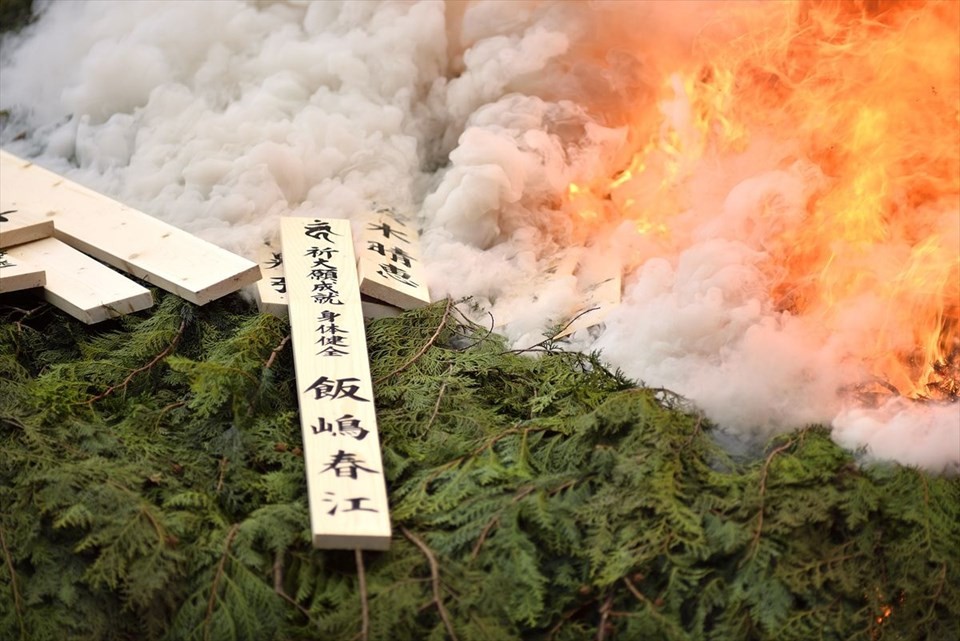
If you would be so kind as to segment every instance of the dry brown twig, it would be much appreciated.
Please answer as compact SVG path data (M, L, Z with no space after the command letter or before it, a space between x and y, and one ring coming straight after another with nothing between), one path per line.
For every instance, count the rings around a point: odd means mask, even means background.
M501 508L486 524L472 549L470 557L471 561L476 559L487 537L494 527L499 523L499 519L501 514L505 508ZM511 505L517 503L537 489L533 484L517 492L511 501Z
M606 598L600 608L600 613L601 617L599 623L596 637L597 641L604 641L607 634L609 625L608 621L612 610L613 600L613 594L611 593Z
M10 583L13 595L15 611L22 638L26 638L26 630L23 615L22 599L18 588L16 575L11 554L5 539L3 527L0 525L0 543L8 569L10 576Z
M284 581L283 550L278 550L275 554L274 565L273 563L274 589L276 594L295 607L312 623L317 625L307 609L287 594L283 586Z
M433 602L436 606L449 636L452 641L457 641L457 637L454 630L449 614L444 606L440 590L440 585L439 566L435 556L430 548L420 539L406 528L401 526L401 531L403 535L417 547L418 547L427 559L430 567L433 596Z
M284 348L291 339L291 335L289 333L280 343L277 347L273 349L267 361L265 362L264 367L265 370L269 370L272 366L279 354Z
M45 302L32 309L26 310L16 307L10 307L15 311L22 313L22 317L13 323L17 328L18 332L23 332L23 327L22 323L39 311L49 308L48 304Z
M151 369L174 350L181 339L187 326L187 320L182 320L177 332L170 344L147 364L134 370L118 385L112 386L100 394L85 401L84 404L91 405L116 391L118 389L125 389L136 375L140 373Z
M224 546L224 551L219 562L211 587L211 591L204 621L204 640L208 641L210 637L210 624L212 615L215 605L219 582L222 577L229 555L230 547L235 536L241 524L237 523L230 528Z
M647 607L651 615L663 623L665 627L672 628L676 627L675 623L671 621L660 612L656 603L650 601L636 586L628 577L623 577L623 582L627 588L635 598Z
M593 311L600 309L599 307L591 307L580 312L573 317L562 326L551 336L525 349L516 349L504 351L507 354L519 354L528 352L545 351L547 344L559 340L560 336L574 323L583 316Z
M355 549L355 556L358 574L359 589L361 604L361 626L360 637L361 641L368 641L369 629L369 607L366 582L364 562L361 549Z
M448 382L444 380L439 389L437 399L434 406L432 414L425 427L424 432L430 429L439 412L440 405ZM453 371L453 365L451 364L444 373L444 377L448 375Z
M377 385L403 371L419 359L435 343L446 324L452 308L453 304L451 299L447 299L443 315L434 333L415 355L392 372L375 380L373 385Z
M751 551L747 558L751 558L756 552L758 548L762 530L764 515L766 482L770 465L774 457L778 454L785 451L794 445L796 441L791 439L771 451L767 457L761 470L759 492L759 506L757 527L751 545Z
M216 493L220 493L222 491L226 469L229 462L229 457L223 456L220 461L219 466L218 480L216 488Z

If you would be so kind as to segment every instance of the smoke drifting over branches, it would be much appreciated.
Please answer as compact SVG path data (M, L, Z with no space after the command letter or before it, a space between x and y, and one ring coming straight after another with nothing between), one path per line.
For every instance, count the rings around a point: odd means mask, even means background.
M468 296L507 323L501 330L520 347L536 343L545 327L566 320L584 299L583 285L571 270L547 274L561 251L575 257L582 269L614 269L623 274L623 302L599 328L573 336L576 348L603 350L605 358L639 380L686 395L727 431L747 439L816 423L832 424L837 441L875 456L940 470L960 467L960 407L954 395L923 403L870 393L878 380L910 396L930 387L931 375L898 371L892 362L937 364L944 371L957 367L960 133L955 115L960 96L960 36L954 3L908 3L878 14L870 2L451 2L143 1L131 2L48 2L36 24L2 42L0 108L8 112L0 140L5 147L213 242L249 256L264 239L276 239L280 215L358 219L373 202L395 206L421 228L432 296ZM914 321L928 315L943 332L929 340ZM889 95L921 96L899 108Z

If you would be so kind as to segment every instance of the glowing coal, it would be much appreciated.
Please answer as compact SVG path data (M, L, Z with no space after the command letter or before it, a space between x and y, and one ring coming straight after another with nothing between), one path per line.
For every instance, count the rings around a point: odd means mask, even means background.
M603 349L607 359L641 381L686 395L726 430L762 436L812 423L832 423L838 443L934 470L960 467L960 403L956 401L960 318L960 4L949 2L513 2L508 12L499 3L385 2L53 2L34 26L4 41L0 53L0 108L9 112L0 139L5 146L216 243L251 256L263 238L275 238L279 215L357 216L375 201L417 213L434 297L467 295L508 322L503 331L520 347L537 342L544 327L563 320L586 296L574 272L556 266L572 255L586 271L620 270L624 300L599 330L574 334L575 347Z

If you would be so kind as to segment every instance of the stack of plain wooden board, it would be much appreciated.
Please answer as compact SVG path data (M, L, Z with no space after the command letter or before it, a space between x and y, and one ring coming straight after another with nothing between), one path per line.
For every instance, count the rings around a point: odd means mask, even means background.
M0 242L0 293L42 286L46 300L84 322L92 323L150 307L153 302L149 290L100 263L105 263L192 302L201 305L258 281L261 274L256 264L13 155L0 150Z

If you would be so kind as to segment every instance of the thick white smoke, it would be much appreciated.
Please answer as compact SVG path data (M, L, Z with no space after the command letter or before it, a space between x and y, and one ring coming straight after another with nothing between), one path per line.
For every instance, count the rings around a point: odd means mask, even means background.
M544 328L565 318L584 297L575 277L566 271L543 276L561 250L580 255L583 264L608 262L625 270L623 304L607 317L604 328L574 335L574 346L601 350L608 361L649 385L665 386L692 399L713 420L736 434L761 436L814 423L833 423L837 442L875 456L940 470L960 467L960 404L925 408L900 401L870 410L847 406L838 390L864 376L858 359L862 311L851 312L849 327L830 327L774 308L762 263L771 227L795 224L823 175L786 145L761 140L728 164L707 163L689 170L686 213L677 219L673 251L651 251L643 238L621 227L586 236L561 204L569 184L622 170L630 132L609 106L652 99L651 79L673 50L682 51L708 22L715 27L720 3L354 1L123 0L47 2L37 23L4 41L0 55L0 108L8 112L0 142L7 148L211 241L250 257L263 239L275 238L280 215L304 215L359 219L373 201L405 211L420 226L433 297L468 296L510 322L502 330L521 347L538 341ZM681 100L670 115L681 130L685 114ZM774 13L784 4L760 2L751 8ZM736 32L732 18L720 26Z

